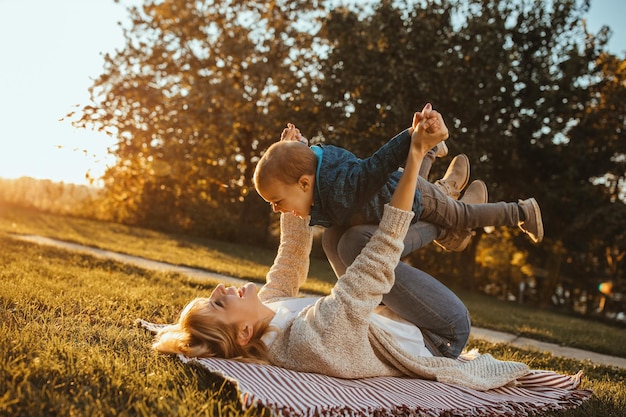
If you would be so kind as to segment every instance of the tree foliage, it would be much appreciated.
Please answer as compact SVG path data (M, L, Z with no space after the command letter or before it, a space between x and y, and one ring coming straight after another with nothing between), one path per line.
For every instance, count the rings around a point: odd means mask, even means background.
M119 140L113 152L118 163L105 174L108 207L118 220L168 230L174 229L225 238L264 239L271 216L249 184L254 164L265 148L277 139L286 122L294 122L308 137L346 147L365 157L410 123L412 113L430 101L444 116L452 134L448 142L452 154L466 153L472 162L472 176L487 182L491 201L536 197L542 208L547 237L541 247L532 246L515 230L506 235L524 261L545 267L553 283L565 271L575 279L588 281L604 274L620 275L624 252L625 110L625 61L605 52L609 29L591 35L583 23L589 7L588 0L482 0L372 1L360 6L332 7L332 2L289 1L165 0L148 2L141 8L132 10L133 24L126 32L126 47L105 59L104 73L93 83L91 104L84 107L74 123L108 132ZM433 168L434 176L445 171L445 163ZM471 258L479 246L473 243Z
M142 9L132 9L132 27L125 32L126 47L114 55L105 57L105 71L92 88L93 104L86 106L76 124L80 126L94 126L117 137L119 142L113 151L118 163L106 172L105 179L111 210L116 213L119 220L154 227L209 233L225 238L234 236L238 226L244 221L251 228L244 232L250 237L267 222L267 210L259 209L260 198L250 191L250 180L254 163L260 152L279 137L280 131L291 115L308 106L291 104L309 101L310 75L307 71L312 39L306 19L315 18L316 2L300 1L247 2L167 0L147 3Z
M468 0L455 2L428 2L398 7L396 2L381 2L369 16L345 8L331 13L322 33L332 47L331 52L322 65L325 81L322 85L325 103L333 103L325 117L330 142L337 142L366 156L396 132L408 125L411 113L428 101L443 113L452 130L449 145L453 154L463 152L471 157L473 177L487 181L491 202L536 196L542 207L547 239L540 248L533 247L520 237L515 239L516 245L527 251L529 262L547 266L550 274L560 274L564 269L557 263L573 261L567 257L553 257L562 245L588 253L601 234L591 228L583 230L575 225L585 223L594 207L615 211L623 208L623 201L614 198L623 188L624 164L623 76L619 76L619 60L604 53L606 30L595 36L586 32L583 20L589 6L587 2L573 0L543 1ZM611 219L602 226L604 237L619 238ZM582 273L571 267L575 279L603 273L601 267ZM593 182L595 177L609 182L608 188ZM617 216L615 222L624 228L624 222ZM547 280L555 285L559 280L549 276Z
M626 60L603 53L597 60L597 66L601 71L596 82L589 87L590 99L577 125L568 132L568 146L563 146L562 159L558 165L564 173L559 179L560 183L569 185L561 195L560 205L566 208L568 217L554 217L555 222L571 220L563 226L560 237L571 255L570 264L571 274L577 277L580 285L595 276L600 281L608 280L617 281L624 280L624 257L626 253L626 206L625 202L626 165Z

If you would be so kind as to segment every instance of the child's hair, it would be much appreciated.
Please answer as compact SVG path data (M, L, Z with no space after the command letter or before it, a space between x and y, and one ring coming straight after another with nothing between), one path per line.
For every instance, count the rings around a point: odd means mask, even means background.
M164 327L156 334L153 348L161 353L180 354L190 357L215 357L238 360L243 362L264 363L269 363L267 348L261 337L267 329L269 323L260 324L255 330L252 338L244 347L237 342L237 330L235 325L223 324L208 312L201 301L206 301L206 298L195 298L182 311L177 323Z
M289 185L297 183L302 175L315 175L317 163L317 158L312 150L305 144L295 141L280 141L271 145L266 151L257 164L253 177L255 188L259 191L259 187L268 186L272 181L277 180L285 184Z

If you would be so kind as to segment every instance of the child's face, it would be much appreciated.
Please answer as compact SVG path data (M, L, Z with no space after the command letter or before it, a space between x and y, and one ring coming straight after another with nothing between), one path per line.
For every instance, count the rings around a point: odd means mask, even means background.
M310 215L311 207L313 204L313 175L303 175L296 184L286 184L277 180L272 181L267 188L257 190L260 196L272 206L273 212L290 213L301 218L304 218Z

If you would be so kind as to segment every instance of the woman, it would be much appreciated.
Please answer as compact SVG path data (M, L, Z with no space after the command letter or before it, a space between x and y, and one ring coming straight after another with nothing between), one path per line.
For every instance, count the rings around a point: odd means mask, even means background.
M359 378L379 376L413 376L460 384L476 389L489 389L506 384L527 373L528 367L518 363L496 361L488 355L483 355L472 361L460 362L450 358L438 357L426 347L419 328L414 324L376 311L385 296L402 296L403 289L394 290L394 270L399 262L403 247L403 240L414 214L411 210L418 173L424 155L439 142L438 128L443 121L438 117L422 120L412 141L404 172L376 231L327 296L316 299L295 298L307 275L313 230L304 219L288 214L281 214L281 241L277 257L267 276L267 282L257 294L256 285L250 283L240 288L217 286L209 298L196 299L186 306L176 324L164 328L157 334L154 349L166 353L181 353L188 356L211 356L269 363L297 371L312 372L343 378ZM439 315L450 307L445 301L431 306L436 310L429 312L425 309L421 313ZM454 310L462 309L462 321L469 332L467 311L460 301L454 300ZM467 335L458 338L455 351L463 348ZM416 288L407 288L412 298ZM418 293L431 290L420 287Z

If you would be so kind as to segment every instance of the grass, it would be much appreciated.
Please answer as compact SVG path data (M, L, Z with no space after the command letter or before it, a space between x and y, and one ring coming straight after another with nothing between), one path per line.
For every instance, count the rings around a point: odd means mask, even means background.
M172 322L184 304L194 297L209 292L214 284L195 281L182 275L153 272L111 261L20 241L0 234L0 331L0 416L28 415L32 417L57 415L70 416L242 416L236 392L232 386L201 368L185 365L170 357L157 355L150 348L151 336L133 325L138 317L159 322ZM586 375L582 388L594 390L595 396L580 408L547 416L626 416L626 371L563 358L556 358L549 354L473 340L469 344L500 359L522 361L537 369L548 369L564 373L575 373L582 368ZM151 232L73 219L42 216L28 223L17 223L19 215L9 220L8 211L0 217L0 230L11 230L62 238L84 233L82 244L91 240L124 243L127 250L134 250L138 240L146 239L145 247L157 247L160 236L175 242L176 238ZM492 298L467 295L468 304L476 324L483 326L504 316L499 325L536 333L559 337L555 329L547 330L540 323L555 321L550 325L558 329L560 314L548 319L523 306L498 302ZM597 345L620 345L614 341L624 340L622 328L608 338L597 336ZM581 321L574 324L577 333L592 338L588 332L599 324ZM267 415L268 410L255 409L247 411L246 416ZM562 321L561 327L572 325L570 321Z
M535 306L503 301L481 293L473 293L456 289L459 296L469 308L474 326L487 328L560 345L582 349L604 354L626 358L626 329L622 326L548 310L540 309Z
M185 265L262 283L276 253L274 248L263 248L234 244L215 240L168 234L118 224L49 214L0 205L0 232L22 234L35 234L179 265ZM469 292L454 288L456 292L469 308L474 326L502 331L539 340L626 358L626 343L607 343L607 341L624 340L624 328L544 310L531 306L502 301L483 294ZM326 294L335 282L334 273L325 259L312 258L309 277L303 289L309 292Z
M31 234L43 236L169 263L197 268L253 281L263 282L266 274L276 255L276 247L262 248L255 246L234 244L227 242L181 235L162 233L147 229L126 226L116 223L69 217L13 207L0 205L0 232L26 235ZM323 294L329 292L336 279L328 261L312 258L308 283L302 288L306 291Z
M117 263L0 236L0 258L3 268L0 272L0 331L3 336L0 341L0 415L62 416L241 416L237 394L233 387L202 369L186 365L168 356L159 356L150 350L151 336L133 325L137 317L166 323L174 320L182 306L190 299L211 289L211 285L194 281L179 275L152 272ZM594 390L595 396L580 409L545 415L566 416L614 416L626 414L626 370L618 370L484 342L474 340L469 344L502 359L523 361L535 368L570 373L583 369L586 375L582 388ZM248 416L267 415L268 411L261 408L247 411Z
M208 288L186 281L183 277L156 274L124 265L16 241L4 237L0 239L2 271L0 277L2 292L0 299L0 390L0 415L58 416L193 415L238 415L239 406L233 389L201 369L188 367L168 357L155 355L150 349L150 336L133 325L134 319L140 317L171 320L185 301Z

